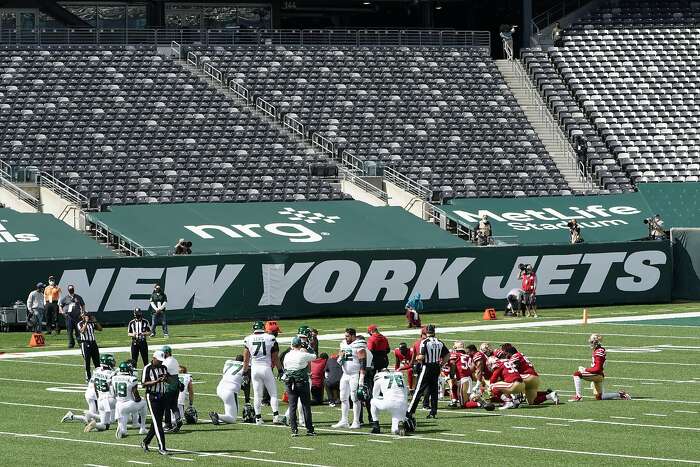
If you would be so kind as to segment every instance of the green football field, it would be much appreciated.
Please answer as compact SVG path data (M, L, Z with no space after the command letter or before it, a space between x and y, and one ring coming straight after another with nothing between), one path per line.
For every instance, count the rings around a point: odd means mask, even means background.
M539 320L521 319L482 322L480 313L424 314L424 323L436 323L439 337L449 345L457 338L471 344L513 342L536 366L544 386L560 391L563 403L558 406L548 404L505 411L449 410L441 399L438 420L424 420L427 412L417 411L418 430L403 439L389 434L388 417L382 417L383 434L371 435L367 426L359 430L334 430L330 426L339 420L340 408L313 406L313 416L319 436L292 438L288 427L272 426L270 407L264 407L265 426L242 424L213 426L206 415L210 410L224 411L215 391L224 360L243 352L237 342L249 333L250 323L229 323L171 326L168 344L175 345L174 355L195 377L195 403L202 423L184 426L181 432L165 437L173 455L166 459L155 452L144 453L139 446L142 437L130 428L128 438L115 440L114 431L85 433L80 422L60 423L66 411L82 412L85 408L82 362L80 355L53 355L48 352L66 349L65 334L47 337L47 346L20 358L0 358L0 427L1 465L120 466L149 465L324 465L329 466L380 465L651 465L700 462L700 362L700 318L693 314L673 318L662 314L700 312L699 303L591 308L591 318L616 318L612 323L567 324L567 319L580 318L581 309L544 309ZM324 340L323 335L340 334L347 325L364 332L368 324L376 324L388 334L393 348L402 340L412 344L418 333L405 330L403 316L382 316L279 321L283 338L290 337L300 323L320 329L322 351L330 353L338 347L339 338ZM573 389L571 375L580 365L589 366L591 352L586 339L591 332L603 333L607 355L605 391L624 389L632 395L632 401L594 401L587 386L583 403L567 403ZM27 333L0 334L0 353L29 352ZM101 348L128 346L125 328L110 328L98 335ZM152 351L166 342L164 338L150 339ZM654 320L632 321L634 316L655 316ZM125 351L115 353L118 362L129 357Z

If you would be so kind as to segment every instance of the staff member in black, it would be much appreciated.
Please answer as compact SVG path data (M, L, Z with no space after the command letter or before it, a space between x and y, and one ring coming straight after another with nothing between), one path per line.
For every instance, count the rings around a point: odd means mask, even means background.
M74 334L78 341L79 340L78 331L78 325L81 319L80 317L85 310L85 303L83 299L80 295L76 294L73 285L68 285L68 295L64 296L59 302L59 313L65 317L66 329L68 333L68 348L73 348L75 344Z
M95 331L102 331L102 326L87 312L83 312L81 316L81 320L78 324L78 330L80 334L80 342L81 352L84 359L85 367L85 378L86 382L90 382L91 374L90 359L96 369L99 365L99 350L95 336Z
M140 353L144 366L148 364L148 350L147 337L151 335L150 326L147 320L143 319L143 314L140 308L135 308L133 315L134 319L129 322L128 327L128 335L132 338L131 347L131 359L134 368L137 368L137 362Z
M417 386L410 404L407 416L413 417L420 401L420 399L426 389L427 389L426 397L430 397L430 411L427 418L436 418L440 369L449 360L449 351L447 347L444 343L435 337L435 326L431 324L427 326L427 337L420 343L418 360L422 361L422 369L418 379Z
M157 439L160 455L168 455L165 444L165 435L163 427L163 420L164 412L168 407L165 399L167 372L162 362L166 359L162 351L155 351L151 363L144 367L142 375L142 385L146 390L147 403L151 416L151 425L147 434L140 446L147 452L149 451L149 445L155 435Z

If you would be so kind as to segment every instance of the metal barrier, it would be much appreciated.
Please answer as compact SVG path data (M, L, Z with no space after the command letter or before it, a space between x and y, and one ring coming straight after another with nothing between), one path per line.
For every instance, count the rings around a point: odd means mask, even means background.
M363 179L360 175L356 174L351 170L343 166L338 166L339 176L344 180L356 185L368 193L376 197L385 203L388 203L389 197L388 193L380 189Z
M428 200L432 194L431 190L421 185L390 167L384 167L384 176L385 180L392 183L407 192L423 200Z
M81 207L86 207L88 203L87 197L86 197L74 189L70 187L53 176L52 175L42 171L39 175L39 185L46 188L54 192L63 198Z
M262 98L258 97L256 100L255 105L256 109L257 109L272 119L277 120L278 114L276 107L268 102Z
M343 150L341 155L340 160L342 164L356 171L360 172L360 174L365 174L365 169L363 161L355 156L355 155L347 150Z
M177 56L178 60L182 59L182 49L181 45L177 42L172 40L171 45L171 54Z
M41 206L40 201L10 181L10 179L6 178L6 174L3 169L2 175L0 177L0 185L18 199L22 201L38 211L40 210Z
M0 29L0 44L11 45L44 45L48 44L65 45L123 45L136 44L169 45L174 41L180 44L200 44L205 46L224 45L292 45L323 46L366 46L449 47L476 47L490 50L491 44L490 32L486 31L426 30L388 30L373 29L329 30L325 29L313 30L293 30L283 29L275 30L253 29L210 29L206 30L188 29L184 30L172 29L108 29L86 28L45 29L22 30Z
M244 86L234 80L229 80L228 85L228 89L236 95L239 99L243 100L246 104L250 104L250 91Z
M305 125L299 121L293 118L286 114L282 118L281 123L286 129L302 139L305 139L306 136Z
M319 148L326 154L330 154L333 159L337 159L336 152L335 143L334 143L320 134L316 132L312 134L311 141L312 145Z
M198 58L196 54L190 51L188 51L187 56L186 58L188 63L195 67L199 66L198 65Z
M225 74L209 63L205 63L202 68L203 73L210 77L214 81L216 81L223 85L224 85L223 78Z
M90 219L88 222L88 232L93 234L95 239L109 245L126 254L132 256L145 256L146 251L145 248L138 243L128 238L112 232L106 224L96 220Z

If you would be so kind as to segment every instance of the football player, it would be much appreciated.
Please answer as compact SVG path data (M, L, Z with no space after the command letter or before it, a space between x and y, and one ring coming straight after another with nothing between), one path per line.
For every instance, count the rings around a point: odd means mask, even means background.
M357 429L361 428L360 419L361 405L358 400L357 394L358 388L364 386L365 368L367 364L367 354L366 343L362 340L358 340L355 329L351 328L347 328L345 332L345 338L340 344L340 350L337 362L341 365L343 373L340 383L341 415L340 421L332 426L334 428L348 428ZM348 425L348 418L350 406L350 399L353 403L353 421L352 425Z
M237 398L240 391L243 380L243 355L239 355L233 360L226 360L223 369L222 378L218 384L216 392L218 396L224 404L224 414L220 414L215 412L210 412L209 415L214 425L227 424L231 424L235 423L237 418L238 402Z
M592 387L596 400L631 399L631 396L623 390L617 392L607 393L603 393L603 383L605 375L603 371L606 359L606 351L602 344L603 337L599 334L591 334L588 341L592 349L592 367L586 368L581 366L573 375L575 390L575 395L569 400L573 402L578 402L582 400L582 380L589 381L592 383Z
M112 380L114 374L115 360L113 354L102 354L100 357L100 367L94 371L94 386L98 401L99 421L92 419L86 426L84 430L86 433L94 430L103 431L109 429L110 424L114 422L116 400L115 402Z
M487 356L481 351L477 350L476 346L472 344L467 346L467 354L471 360L472 380L477 383L482 388L486 386L491 374L491 372L487 366ZM482 348L485 346L482 343Z
M455 341L453 345L453 349L450 353L450 358L449 362L450 368L450 379L451 401L449 405L451 408L462 407L467 402L472 391L472 372L470 366L470 358L465 349L464 342L460 341Z
M185 407L192 408L194 400L194 394L192 377L188 372L186 367L180 365L178 378L181 384L181 389L178 395L178 408L181 418L185 420Z
M404 372L408 384L409 390L413 390L413 372L411 363L413 359L413 349L408 347L405 342L401 342L398 348L394 349L395 362L395 366L394 370L397 371Z
M63 423L68 421L79 420L86 424L95 419L99 419L99 413L97 405L97 395L95 391L94 380L94 373L89 381L86 389L84 395L88 408L82 415L77 415L70 411L65 414L61 421Z
M133 366L127 362L122 362L119 366L118 373L112 377L112 381L116 402L116 417L118 422L118 426L116 430L116 438L119 439L125 437L127 433L127 418L133 414L138 414L140 427L139 434L146 434L148 430L145 425L147 413L147 406L146 401L141 398L138 392L138 380L134 375Z
M408 407L407 397L408 393L407 387L404 381L403 374L399 371L394 371L383 368L378 370L374 377L373 394L371 399L372 433L377 434L381 432L379 422L379 410L385 410L391 412L391 432L396 435L405 436L406 432L405 425L405 418Z
M555 405L559 405L559 398L557 392L550 389L543 391L538 391L540 383L539 376L531 362L510 343L506 343L501 346L501 349L510 363L513 364L519 373L525 385L525 395L529 405L538 405L542 403L546 400L551 400Z
M281 374L282 370L278 355L279 349L275 337L271 334L265 333L263 321L256 321L253 325L253 333L244 339L245 350L244 355L244 372L250 367L251 371L251 381L253 385L255 418L256 424L260 425L264 423L261 416L261 408L264 388L269 392L271 398L270 402L273 412L273 423L280 424L279 409L279 401L277 397L277 385L273 374L272 367L277 367Z
M492 396L492 400L505 402L499 409L503 410L518 407L517 400L513 397L525 391L525 385L520 375L514 365L507 361L499 360L494 356L490 356L487 361L487 366L492 373L489 382L489 386Z

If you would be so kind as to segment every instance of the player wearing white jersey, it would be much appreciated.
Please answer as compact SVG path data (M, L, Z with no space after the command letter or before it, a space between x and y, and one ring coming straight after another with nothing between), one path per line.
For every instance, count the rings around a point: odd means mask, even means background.
M342 368L343 374L340 381L341 419L333 428L348 428L357 429L361 427L360 418L360 414L362 406L358 400L357 393L358 387L364 384L365 369L367 365L367 350L365 340L358 340L355 329L351 328L347 328L345 332L345 338L340 344L340 352L338 358L338 362ZM353 403L353 421L352 425L348 425L348 418L351 399Z
M140 416L140 427L139 434L146 434L147 430L145 425L147 413L147 406L146 401L142 399L138 393L138 380L134 375L132 364L123 361L119 366L119 370L117 374L112 377L112 384L116 401L116 417L118 422L118 426L115 434L117 439L125 437L127 433L127 419L135 414Z
M84 394L88 409L83 412L83 415L77 415L70 411L65 414L61 421L62 423L64 422L78 420L86 424L95 419L99 419L99 414L97 406L97 397L94 385L94 373L89 380L87 387Z
M376 374L374 379L373 394L371 401L371 410L373 421L372 433L380 433L379 418L379 410L385 410L391 413L392 421L391 428L392 434L396 434L401 436L405 436L405 426L404 424L405 416L408 406L407 400L408 390L401 372L382 369Z
M235 360L226 360L224 365L222 377L217 387L217 396L221 399L224 404L224 414L220 414L215 412L210 412L209 415L214 425L225 424L232 424L236 422L238 409L237 398L240 391L243 380L243 362L244 358L242 355L238 355Z
M251 371L251 377L254 393L254 407L256 424L262 425L261 409L264 389L270 394L270 404L273 411L273 423L280 424L279 409L279 401L277 397L277 385L272 370L273 366L277 368L281 374L282 370L278 355L279 349L275 337L271 334L265 333L263 321L256 321L253 325L253 333L244 339L244 372L250 367Z
M179 366L179 373L178 377L182 388L178 395L178 408L181 418L185 419L185 406L192 407L194 400L193 384L191 375L187 372L187 368L183 366Z
M89 432L94 430L103 431L109 429L110 424L114 422L115 408L116 400L115 402L112 380L115 373L114 369L115 361L112 354L102 354L100 357L100 367L94 373L94 386L97 397L97 404L99 415L99 421L92 419L86 426L84 431Z

